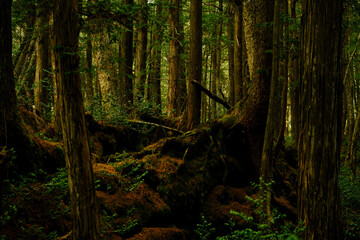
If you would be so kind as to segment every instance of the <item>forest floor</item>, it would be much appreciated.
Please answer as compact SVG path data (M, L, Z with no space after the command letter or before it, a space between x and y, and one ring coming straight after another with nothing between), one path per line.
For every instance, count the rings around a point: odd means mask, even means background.
M143 128L141 125L115 126L96 121L88 114L87 119L99 210L101 217L101 229L102 239L162 239L166 240L189 239L265 239L298 239L303 227L296 221L296 152L290 147L284 147L279 151L274 170L273 197L273 222L264 224L259 223L264 214L260 208L264 197L258 195L259 186L253 176L253 170L249 161L248 146L242 128L234 122L234 116L228 116L189 132L180 134L152 126ZM5 188L1 198L0 239L71 239L71 219L66 168L62 166L53 174L42 170L5 181ZM355 176L347 166L342 166L339 179L342 196L342 207L347 239L360 239L360 176ZM40 120L34 121L35 117L26 112L25 120L29 129L41 137L41 141L54 144L54 140L38 133L41 129L34 129Z

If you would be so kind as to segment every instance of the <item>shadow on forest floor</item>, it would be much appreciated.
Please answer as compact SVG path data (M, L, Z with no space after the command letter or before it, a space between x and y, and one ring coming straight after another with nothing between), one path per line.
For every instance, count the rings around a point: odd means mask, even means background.
M246 136L241 126L235 123L232 115L189 132L179 135L165 133L162 129L151 128L140 132L133 126L110 126L96 121L88 115L87 120L99 208L102 220L101 227L102 239L242 239L267 234L269 238L283 239L298 234L301 228L297 228L296 217L296 151L284 147L279 152L276 163L274 177L274 198L273 202L275 223L270 225L259 224L259 215L258 210L262 200L261 196L257 196L254 181ZM71 221L66 169L60 167L56 173L50 174L43 171L18 178L6 181L6 188L1 198L0 239L71 239ZM346 228L348 239L354 239L359 235L360 217L360 179L351 175L350 170L343 168L340 178L343 200L343 210L346 221ZM31 125L31 120L26 122Z

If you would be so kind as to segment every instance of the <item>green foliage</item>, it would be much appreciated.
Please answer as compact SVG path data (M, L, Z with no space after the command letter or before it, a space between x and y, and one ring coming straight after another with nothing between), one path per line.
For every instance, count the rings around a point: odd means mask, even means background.
M111 233L112 232L118 235L123 236L133 232L139 227L139 222L137 219L133 219L135 220L130 219L124 224L120 224L115 220L119 219L119 217L117 213L111 214L104 210L103 213L103 221L102 221L105 226L111 229ZM128 211L128 217L132 214L133 208ZM101 232L105 233L105 228L103 228Z
M235 216L239 216L244 222L247 227L240 229L234 230L235 226L234 222L231 219L226 225L230 227L230 234L215 238L218 240L238 240L247 239L251 240L260 239L270 239L289 240L293 239L296 240L301 238L296 237L305 229L300 222L294 229L289 224L281 224L281 221L287 216L284 214L280 214L274 207L272 210L272 217L270 222L266 220L267 214L263 210L263 205L266 200L266 195L268 190L274 182L264 183L260 178L260 184L252 183L253 187L264 194L256 198L246 197L251 203L255 209L254 213L258 217L256 218L249 216L242 212L238 212L231 210L230 213ZM260 223L255 220L260 219Z
M60 168L50 180L50 181L44 184L44 194L56 194L56 197L60 199L65 200L69 199L69 198L68 177L66 168Z
M345 234L348 239L358 239L358 236L360 236L360 198L359 200L360 192L360 176L353 174L352 170L349 167L345 166L341 168L339 178L339 185L341 192L342 213L343 213L345 225Z
M212 224L206 220L205 216L202 213L201 216L201 223L197 224L196 227L195 232L197 235L201 240L205 240L210 239L211 235L215 232L216 229L211 226Z
M125 191L130 192L136 189L139 185L145 181L145 177L148 173L148 171L142 172L141 170L143 167L143 162L142 162L137 159L130 156L125 155L125 153L119 155L120 159L117 159L119 162L121 158L127 156L125 162L124 160L122 165L117 165L116 170L120 173L120 177L122 182L122 186Z

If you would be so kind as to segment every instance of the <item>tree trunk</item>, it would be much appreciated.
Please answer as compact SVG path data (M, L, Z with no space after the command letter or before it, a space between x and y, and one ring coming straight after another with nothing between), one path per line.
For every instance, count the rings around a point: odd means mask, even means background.
M99 18L93 20L95 33L94 50L94 55L96 66L96 70L97 80L99 81L101 97L104 104L106 110L109 111L110 105L110 98L115 96L116 91L117 87L115 70L114 61L113 50L111 46L110 37L110 25L105 18Z
M49 101L49 96L50 92L49 89L51 85L49 70L50 70L49 53L49 19L48 8L49 10L48 2L46 0L40 1L40 5L37 12L36 29L37 34L36 45L36 61L35 84L34 95L35 107L37 111L40 115L50 112Z
M145 95L146 72L147 50L147 35L148 29L147 31L148 12L147 1L143 0L137 0L138 4L141 8L139 13L137 16L138 20L137 25L137 40L135 58L135 65L134 94L134 98L138 101L142 100Z
M267 215L268 221L270 223L272 218L271 213L271 186L268 184L272 181L273 175L273 167L274 153L275 143L277 142L278 132L276 132L276 126L279 124L277 120L279 120L278 115L281 110L281 101L279 101L279 97L281 93L280 82L280 36L281 32L280 15L280 0L275 0L274 13L273 38L273 47L271 79L270 97L267 118L266 127L263 146L262 151L261 166L260 175L262 179L262 189L261 187L262 193L260 194L265 194L266 198L264 205L264 211Z
M289 57L288 44L289 34L288 23L285 19L285 21L283 25L283 32L282 36L283 36L282 42L284 43L283 48L283 58L281 70L281 75L283 79L282 85L281 96L281 105L279 119L279 128L277 132L277 141L276 146L280 146L284 143L286 126L287 106L288 84L288 69ZM283 4L282 5L282 13L286 16L288 16L288 0L282 0Z
M267 25L263 26L259 26L273 21L274 1L258 0L260 1L250 1L245 3L243 13L244 25L247 53L251 83L248 93L248 100L241 116L240 122L245 128L249 137L251 156L254 167L257 172L253 174L255 178L259 177L261 161L261 150L263 146L269 100L271 76L272 56L266 52L272 48L272 28Z
M149 79L149 97L150 101L158 106L161 112L161 54L162 36L163 28L161 24L163 20L162 15L162 3L158 2L156 5L156 13L155 20L152 37L152 45L151 56L152 60L150 64Z
M202 0L191 0L190 5L190 48L189 71L189 82L195 80L201 83L202 67ZM190 84L188 87L187 115L186 125L188 130L194 129L200 122L201 98L201 91L195 86Z
M234 14L234 9L233 5L230 1L228 4L227 12L229 19L227 25L227 33L229 40L228 47L229 77L229 91L228 100L230 104L230 105L234 106L235 104L235 99L234 78L234 62L235 64L234 57L234 43L236 42L233 42L234 38L234 19L235 21Z
M78 44L79 29L78 24L78 2L75 0L57 0L55 4L54 23L54 35L55 45L59 46L55 51L57 62L56 70L58 74L57 85L59 93L59 97L62 128L64 143L65 157L68 173L71 205L72 219L73 225L72 236L74 240L91 239L99 239L99 219L96 202L94 180L86 129L80 79L79 67Z
M93 74L92 57L93 59L92 49L91 36L88 32L86 42L86 51L85 72L86 90L85 92L86 98L88 105L91 105L92 99L94 96L93 78ZM90 21L89 18L88 21Z
M180 11L181 9L180 0L170 0L170 12L169 16L170 26L170 43L169 70L168 93L168 97L167 112L169 116L175 117L180 116L181 112L181 106L182 102L180 100L180 80L181 82L180 63Z
M299 69L299 54L297 49L300 48L296 42L298 38L297 30L295 29L292 33L292 39L294 43L293 49L290 53L289 62L289 77L290 91L291 115L291 135L294 143L294 147L298 145L298 138L300 129L299 122L300 117L299 108L300 110L299 101L299 86L300 82ZM291 0L291 17L293 21L296 21L296 2L299 0Z
M302 4L302 20L301 51L301 74L302 80L300 87L301 110L299 143L298 148L299 169L298 180L298 216L303 222L306 227L303 239L343 239L338 178L340 163L342 104L341 59L341 36L342 0L335 0L330 2L325 0L304 0Z
M234 105L239 102L243 97L244 76L243 75L243 62L242 64L243 56L242 57L243 48L243 3L237 1L234 3L236 3L234 11Z
M119 69L120 75L120 100L123 106L131 106L133 103L133 82L132 84L133 78L133 19L129 17L125 20L125 25L122 30L121 38L120 55L120 65ZM133 5L133 0L124 0L124 5Z

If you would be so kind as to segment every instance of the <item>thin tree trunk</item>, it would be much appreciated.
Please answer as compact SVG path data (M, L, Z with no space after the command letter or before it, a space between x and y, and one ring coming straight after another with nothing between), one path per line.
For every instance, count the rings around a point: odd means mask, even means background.
M120 65L119 69L120 75L120 100L123 106L131 106L133 103L133 85L132 80L133 82L133 19L129 17L126 20L125 25L122 30L120 52ZM133 0L124 0L124 5L133 5Z
M262 186L261 190L263 191L260 194L267 196L263 206L264 207L264 211L267 215L268 221L270 223L272 219L271 210L271 186L269 185L272 180L273 176L273 166L275 143L278 139L276 139L278 136L276 131L276 127L278 123L278 115L281 110L281 102L278 97L281 93L280 84L280 37L281 32L280 15L280 0L275 0L274 13L273 38L273 48L272 63L270 96L264 140L262 151L261 166L260 175L262 179Z
M146 72L147 50L147 31L148 33L147 26L148 16L147 1L143 0L138 0L137 4L141 6L140 12L137 17L138 18L137 27L137 40L135 58L135 68L134 91L134 98L138 101L142 100L145 95Z
M92 101L92 99L94 96L93 77L94 73L93 75L92 57L93 59L92 49L91 34L88 33L86 41L86 55L85 68L86 93L85 91L86 98L88 105L91 105ZM88 21L90 21L89 18Z
M229 93L228 98L229 103L233 106L235 105L235 99L234 78L234 50L234 12L233 4L230 1L228 4L227 11L226 11L229 16L229 19L227 23L227 33L229 40L228 47L229 77Z
M51 84L50 80L50 76L49 69L50 71L49 54L49 19L48 8L49 10L48 2L45 0L40 2L40 5L37 14L36 27L36 31L38 36L36 42L36 54L37 52L36 61L35 84L34 95L35 107L38 113L42 115L47 112L48 114L50 110L49 103L49 96L50 92L49 89Z
M201 83L202 71L202 0L190 0L190 46L189 77L189 81L196 80ZM193 85L189 85L188 88L187 117L186 125L188 130L194 129L200 122L201 98L201 91Z
M155 22L152 36L153 40L151 54L152 61L150 65L149 78L149 97L150 101L154 103L158 106L161 112L161 54L162 38L162 34L163 28L161 24L162 20L162 3L158 2L156 6L156 11Z
M289 63L289 78L290 90L291 114L291 133L294 144L294 146L298 146L298 139L300 128L299 123L300 116L299 109L300 109L299 102L299 86L300 82L299 69L299 55L297 50L298 46L297 44L291 49L296 49L290 52ZM291 0L291 17L293 21L296 21L296 4L297 0ZM292 37L294 42L298 39L296 28L292 33Z
M244 82L243 84L244 79L243 72L243 58L242 54L243 50L243 14L243 4L240 2L235 1L236 4L234 10L234 105L239 102L243 97L243 90Z

